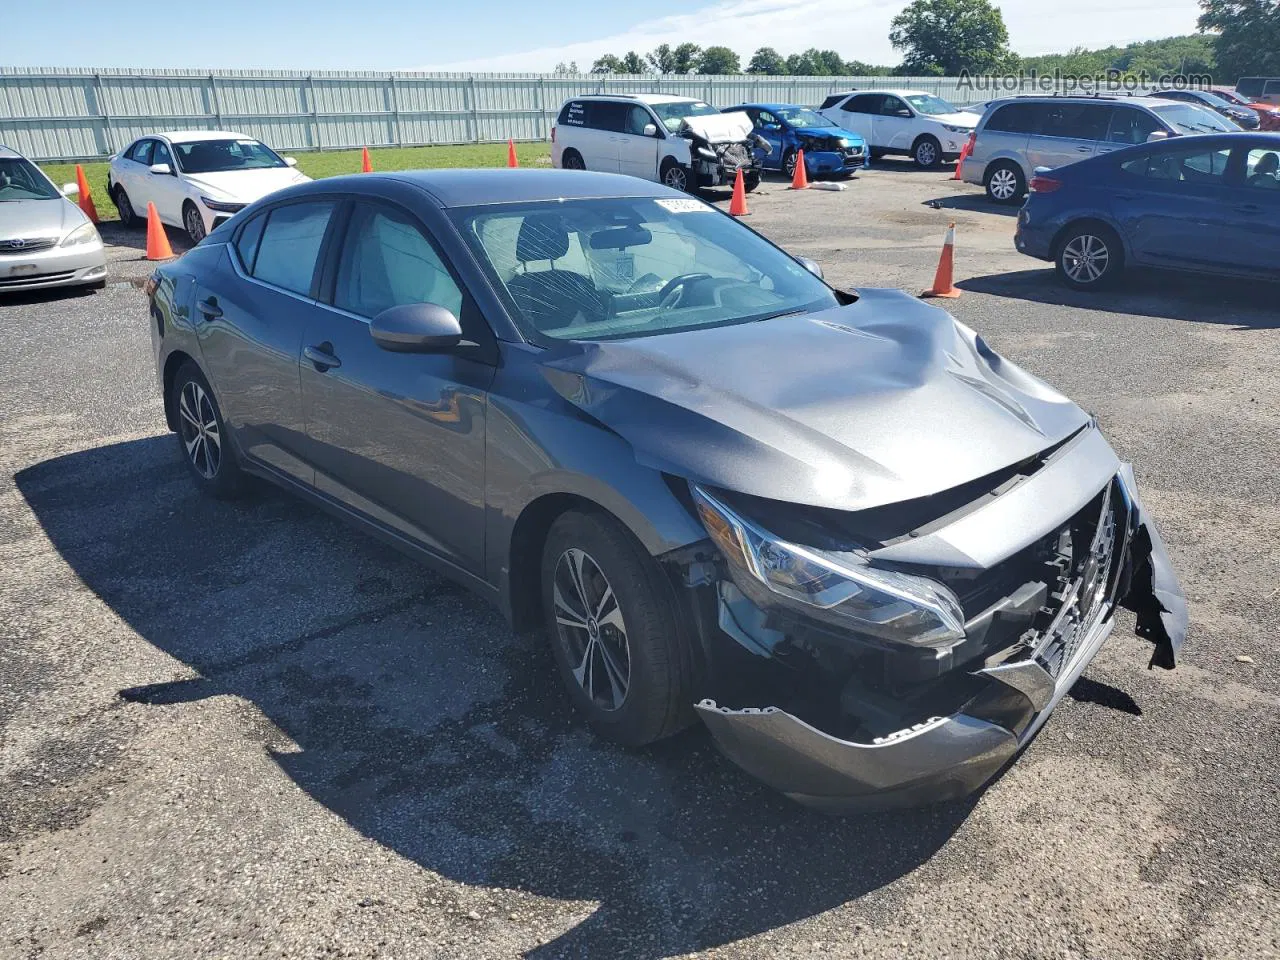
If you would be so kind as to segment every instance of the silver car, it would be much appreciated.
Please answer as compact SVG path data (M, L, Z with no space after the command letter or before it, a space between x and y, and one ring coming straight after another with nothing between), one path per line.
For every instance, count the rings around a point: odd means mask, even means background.
M71 183L60 189L32 163L11 149L0 145L0 293L55 287L85 285L104 286L107 276L103 243L93 223L66 195L77 191Z

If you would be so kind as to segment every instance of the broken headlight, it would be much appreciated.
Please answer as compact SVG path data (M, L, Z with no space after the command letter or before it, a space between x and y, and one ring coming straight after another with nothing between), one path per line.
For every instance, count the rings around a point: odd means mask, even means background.
M702 524L729 563L736 585L759 603L790 606L833 625L891 643L936 649L948 648L964 637L962 608L956 596L943 585L922 577L872 567L855 554L835 554L781 540L747 519L698 485L690 484Z

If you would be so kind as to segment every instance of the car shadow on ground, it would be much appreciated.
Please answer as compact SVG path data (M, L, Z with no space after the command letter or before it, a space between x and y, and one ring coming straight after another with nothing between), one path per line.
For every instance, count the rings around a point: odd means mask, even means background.
M962 290L1082 309L1232 326L1237 330L1280 329L1280 315L1274 306L1280 294L1280 284L1150 270L1133 270L1125 274L1116 288L1093 292L1075 291L1063 286L1050 268L1018 271L974 277L955 283Z
M290 495L264 487L242 503L213 502L194 493L171 437L157 436L68 454L19 472L16 484L58 552L79 578L142 638L186 666L119 693L123 700L155 710L227 694L253 703L269 723L246 723L245 736L261 743L300 787L364 835L444 877L501 891L600 904L588 918L530 954L537 957L661 957L714 947L798 921L864 896L917 868L945 844L972 811L975 798L922 810L832 818L803 809L751 780L719 756L700 727L640 752L619 749L589 736L569 709L542 640L512 634L494 608Z
M146 247L146 226L144 221L133 227L125 227L118 221L105 221L98 225L99 234L108 246L136 250L145 255ZM192 245L185 231L171 227L165 227L165 231L174 253L180 255L191 249Z
M995 215L1006 217L1016 217L1019 211L1019 207L1010 205L1001 205L988 200L984 194L956 194L924 201L923 205L935 209L957 210Z

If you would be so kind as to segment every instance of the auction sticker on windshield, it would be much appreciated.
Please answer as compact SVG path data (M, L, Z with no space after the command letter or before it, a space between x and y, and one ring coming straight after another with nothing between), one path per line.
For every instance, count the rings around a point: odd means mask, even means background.
M712 207L698 200L689 198L676 198L674 199L657 199L657 204L666 210L673 213L714 212Z

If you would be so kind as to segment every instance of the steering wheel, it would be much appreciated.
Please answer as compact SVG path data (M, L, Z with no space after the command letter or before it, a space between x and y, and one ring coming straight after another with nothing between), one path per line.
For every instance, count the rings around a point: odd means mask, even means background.
M674 308L683 296L683 288L691 283L712 278L709 273L702 272L697 272L679 275L669 281L658 291L659 309L665 310Z

